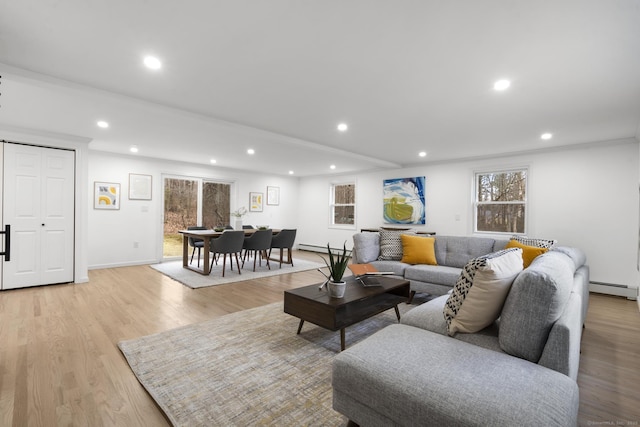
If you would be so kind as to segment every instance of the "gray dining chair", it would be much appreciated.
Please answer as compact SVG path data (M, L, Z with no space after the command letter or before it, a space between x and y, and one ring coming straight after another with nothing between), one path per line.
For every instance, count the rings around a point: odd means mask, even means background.
M188 241L189 246L193 248L192 255L191 254L190 264L192 264L194 255L197 248L198 254L197 266L199 267L200 259L201 255L201 251L204 246L204 240L196 238L190 237L189 236ZM208 228L201 226L189 226L186 230L205 230Z
M240 230L236 231L229 230L223 232L219 237L211 240L210 251L213 256L211 262L211 270L213 267L213 262L218 260L221 254L223 258L222 273L223 278L225 274L227 253L229 255L230 263L230 269L233 270L233 256L235 256L237 266L239 275L241 274L240 261L238 256L242 251L244 240L244 231Z
M267 252L271 249L272 233L273 233L271 229L265 230L258 230L249 236L244 238L243 248L244 250L243 261L243 267L249 253L253 252L254 261L253 264L253 270L255 273L256 261L260 259L259 265L261 266L262 257L266 259L266 265L270 271L269 257Z
M271 255L271 250L274 248L278 248L280 251L279 257L280 269L283 262L283 250L287 249L288 258L287 262L293 266L292 253L292 249L295 240L297 229L282 229L279 233L273 236L272 239L269 251L269 258Z
M244 225L243 224L242 229L253 229L255 228L251 225Z

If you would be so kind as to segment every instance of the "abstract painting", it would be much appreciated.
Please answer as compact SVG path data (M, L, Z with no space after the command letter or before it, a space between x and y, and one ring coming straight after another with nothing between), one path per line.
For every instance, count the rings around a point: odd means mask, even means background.
M425 177L418 177L389 179L383 180L383 210L384 222L390 224L425 224Z
M96 182L94 184L94 209L117 210L120 208L120 183Z

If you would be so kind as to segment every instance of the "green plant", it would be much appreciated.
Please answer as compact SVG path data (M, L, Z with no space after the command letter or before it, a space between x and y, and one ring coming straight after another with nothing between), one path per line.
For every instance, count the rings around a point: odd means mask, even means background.
M328 276L335 282L340 282L346 270L351 254L346 248L346 241L344 242L342 254L338 253L334 255L328 243L327 246L329 261L323 258L329 270L330 275Z

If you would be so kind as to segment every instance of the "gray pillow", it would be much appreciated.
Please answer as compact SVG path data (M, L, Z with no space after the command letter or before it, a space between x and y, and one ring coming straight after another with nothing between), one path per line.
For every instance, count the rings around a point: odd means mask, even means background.
M354 250L352 254L354 263L369 263L378 259L380 252L380 238L378 232L364 232L353 235L354 245Z

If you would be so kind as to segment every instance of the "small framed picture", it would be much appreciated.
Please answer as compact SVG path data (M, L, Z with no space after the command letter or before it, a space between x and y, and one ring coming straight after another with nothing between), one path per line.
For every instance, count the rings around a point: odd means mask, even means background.
M249 209L250 211L259 212L263 211L263 193L257 192L250 192L250 200Z
M152 200L152 175L135 174L131 173L129 175L129 200Z
M271 186L267 186L267 205L279 205L280 199L280 189L279 187Z
M116 210L120 209L120 183L98 182L94 182L94 209L109 210Z

